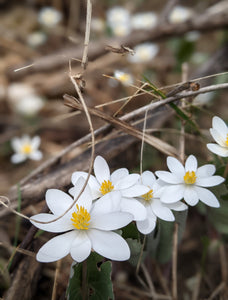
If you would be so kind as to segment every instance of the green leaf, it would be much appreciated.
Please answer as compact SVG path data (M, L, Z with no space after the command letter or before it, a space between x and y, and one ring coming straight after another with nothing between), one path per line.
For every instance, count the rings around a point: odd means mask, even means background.
M102 257L96 253L93 252L85 262L75 264L73 268L73 275L70 279L68 289L67 291L68 295L68 300L76 300L74 299L80 300L84 299L97 300L105 300L114 299L111 277L111 261L104 262ZM85 283L83 283L83 272L87 272L86 273ZM84 292L83 290L83 286L85 286Z
M133 266L137 266L142 249L142 245L139 240L128 238L126 240L129 246L131 252L131 256L129 260L129 261ZM142 258L142 262L144 260L145 256L145 252L143 252Z

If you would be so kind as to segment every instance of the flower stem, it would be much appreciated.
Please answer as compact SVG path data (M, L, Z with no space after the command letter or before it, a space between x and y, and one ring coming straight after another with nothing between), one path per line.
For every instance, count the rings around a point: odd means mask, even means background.
M86 300L88 299L87 294L87 261L85 261L87 260L83 261L82 266L82 300Z
M177 290L177 255L178 237L178 223L175 222L174 226L173 241L172 261L172 292L173 300L177 300L178 299Z

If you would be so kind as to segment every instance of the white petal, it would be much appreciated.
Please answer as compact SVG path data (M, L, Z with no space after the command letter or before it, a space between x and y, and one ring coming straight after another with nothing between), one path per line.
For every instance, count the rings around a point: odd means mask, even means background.
M20 139L16 137L11 140L11 145L14 151L16 152L20 152L22 144L21 143L21 139Z
M39 148L41 140L39 136L36 136L32 138L31 141L31 147L35 150Z
M87 185L79 198L76 203L77 204L80 206L82 206L88 210L89 211L90 211L92 203L92 198L89 186ZM76 199L79 195L85 183L85 179L81 177L80 177L76 183L75 186L75 190L76 192L74 196L74 199Z
M111 174L111 182L115 185L116 182L129 175L129 171L125 168L121 168L116 170Z
M143 185L142 185L137 184L127 189L121 190L121 193L123 197L137 197L145 194L151 190L147 187Z
M174 215L173 214L169 208L164 204L162 204L160 200L156 199L153 199L151 206L152 209L154 214L159 218L166 221L174 221L175 219Z
M185 171L184 167L179 160L173 157L169 156L167 159L167 165L170 171L176 175L178 175L178 177L183 177L185 175Z
M198 194L195 189L195 186L190 186L192 187L186 187L185 191L184 192L184 199L188 205L193 206L194 206L198 203L199 199L199 198Z
M216 131L222 134L220 135L226 135L228 131L226 123L220 118L216 116L214 116L212 121L212 125L215 130L218 130Z
M102 231L94 229L90 229L88 233L90 239L92 243L92 248L99 254L109 259L120 261L128 260L130 257L130 250L128 245L126 241L119 235L113 232Z
M184 191L185 187L184 185L170 185L172 186L168 186L164 187L163 192L162 192L160 200L165 203L173 203L178 201L182 199L184 195Z
M73 201L73 199L67 194L60 190L56 189L48 189L46 193L46 202L49 208L52 212L54 214L57 216L61 215L72 205Z
M43 155L41 151L37 150L32 152L27 156L32 160L37 160L37 161L42 159Z
M95 216L95 215L99 214L98 215L109 213L109 212L120 211L121 195L122 194L118 191L114 191L105 195L96 201L95 202L91 211L91 215Z
M206 187L215 186L221 184L225 179L223 177L219 176L211 176L209 177L201 178L197 178L195 184L198 186Z
M17 154L13 154L11 157L11 162L15 164L20 163L26 160L27 158L27 156L23 154L19 153L15 153Z
M186 172L189 171L191 172L192 171L196 172L197 168L197 160L195 156L194 155L190 155L187 159L185 164L185 168Z
M103 230L106 231L119 229L129 224L133 219L133 218L132 214L125 212L112 212L110 213L97 215L93 217L90 224L90 228Z
M208 145L207 143L207 148L212 152L220 156L224 157L228 157L228 147L224 148L226 147L222 147L216 144L209 143Z
M52 214L42 213L40 214L38 214L31 217L30 221L33 225L42 230L49 231L47 232L52 232L56 233L63 232L74 229L74 227L70 218L69 214L68 214L61 218L56 221L54 221L57 217L59 217ZM53 221L54 222L44 224L36 222L36 221L45 222Z
M141 176L142 180L142 184L147 186L151 188L152 188L152 186L156 180L155 175L150 171L144 171Z
M90 254L91 250L91 242L89 238L88 237L87 232L85 232L82 230L80 230L77 235L70 247L70 253L73 259L77 262L81 262L85 260Z
M137 220L136 225L138 229L141 233L146 235L147 234L151 233L155 228L156 226L156 222L157 218L154 214L150 213L148 214L146 219L142 221L138 221Z
M138 174L131 174L127 176L123 178L122 178L116 182L115 187L116 190L128 189L130 187L137 183L137 182L140 177L140 175Z
M202 177L200 178L205 177L211 176L215 173L216 169L214 165L212 164L207 164L198 168L196 173L196 177Z
M183 211L188 209L188 206L184 203L180 201L178 201L178 202L166 204L166 206L173 210L178 211Z
M220 132L219 132L213 128L212 129L211 127L210 132L213 138L220 146L225 147L226 147L226 134L224 135L220 134Z
M215 196L210 190L203 188L199 187L195 187L195 189L197 193L200 200L207 205L212 207L216 207L216 208L220 206L219 202Z
M122 197L121 206L121 211L131 213L133 216L134 220L144 220L146 217L147 213L146 209L142 203L137 200L133 198L126 198Z
M42 246L38 252L36 257L39 262L53 262L58 260L64 257L69 254L71 245L72 242L75 237L75 233L73 230L72 232L68 232L64 234L55 237L50 240L45 244Z
M159 178L160 179L165 182L172 184L178 184L183 182L183 177L181 178L175 174L171 173L167 171L156 171L155 173Z
M73 185L75 185L79 178L82 177L85 179L87 179L88 173L79 171L78 172L74 172L72 175L71 180ZM92 175L90 175L88 183L92 191L93 190L97 190L98 191L100 187L100 186L98 182L94 176Z
M99 156L98 155L95 159L94 164L94 171L96 178L100 184L102 184L104 180L110 180L110 170L108 165L106 161L103 157Z

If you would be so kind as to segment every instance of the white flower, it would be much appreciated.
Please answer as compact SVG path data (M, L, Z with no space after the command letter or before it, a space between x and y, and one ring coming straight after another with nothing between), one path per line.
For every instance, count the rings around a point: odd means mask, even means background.
M133 214L135 220L141 220L145 219L146 215L146 211L144 207L137 200L133 198L139 196L148 192L149 188L143 185L138 183L140 176L139 174L129 174L129 171L125 168L118 169L111 174L110 175L110 170L108 165L104 158L97 156L94 162L94 170L95 176L90 175L89 179L88 184L91 190L93 200L99 198L97 206L98 205L102 206L106 202L115 210L119 210ZM77 182L80 177L87 178L88 173L84 172L74 172L72 175L72 180L73 186ZM120 206L117 206L115 202L115 198L119 198L119 194L121 195L121 199ZM69 190L70 194L74 196L76 191L74 187Z
M91 19L91 30L95 32L102 33L100 32L104 32L105 28L105 21L103 19L96 17L95 17Z
M24 161L27 159L35 160L39 160L42 159L42 152L38 150L38 149L40 145L40 137L38 136L31 138L27 135L23 135L22 138L20 138L16 137L11 140L11 144L13 149L16 153L11 156L11 162L16 164Z
M47 190L46 195L46 202L52 214L43 213L33 216L31 219L32 224L43 230L56 233L64 233L53 238L43 245L37 254L37 260L41 262L51 262L56 261L64 257L70 253L73 259L77 262L82 262L90 255L91 249L107 258L120 261L129 259L130 255L130 251L127 242L118 234L111 231L124 227L132 221L132 215L127 213L119 212L113 212L107 207L103 207L102 212L97 209L96 204L92 204L92 199L89 187L87 186L82 194L77 201L73 208L58 220L47 224L36 223L34 220L45 222L51 221L62 215L72 204L73 200L68 194L56 189ZM76 184L77 193L76 197L85 183L84 179L80 178Z
M211 143L207 144L207 148L212 152L220 156L224 157L228 157L228 128L225 122L220 118L216 116L214 116L212 122L212 128L210 128L210 132L217 144Z
M120 6L115 6L107 11L107 24L110 28L114 36L116 36L120 37L128 35L131 31L130 20L130 14L128 10Z
M171 172L163 171L158 171L154 173L167 185L162 187L163 190L160 198L162 202L167 203L174 203L184 198L187 204L193 206L197 204L199 200L200 200L207 205L213 207L219 207L220 205L217 199L213 193L204 187L210 187L215 186L220 184L225 180L220 176L213 176L216 170L214 165L210 164L205 165L197 168L197 161L194 155L190 155L187 159L184 167L176 158L170 157L167 158L167 165L170 171Z
M133 29L138 30L146 30L154 28L157 24L157 21L158 19L156 14L152 12L143 12L145 13L140 13L136 14L131 17L131 25Z
M124 86L129 86L133 84L133 78L131 74L120 70L115 70L114 73L114 77L120 81Z
M128 35L129 33L130 35L131 29L128 23L121 23L119 24L118 24L110 26L112 31L112 34L117 37L123 37Z
M192 17L193 13L194 12L190 9L186 7L180 6L175 6L172 10L169 16L169 22L175 24L181 23L186 21L190 18Z
M151 61L157 54L159 50L159 48L156 44L150 43L144 43L138 45L133 49L135 53L134 55L128 55L127 59L128 57L129 62L134 63L145 63Z
M34 32L28 35L27 40L28 45L31 47L35 48L40 46L46 42L47 38L47 37L44 32L39 31L35 31L37 32Z
M50 28L55 26L60 22L62 18L62 14L57 10L52 7L43 7L40 11L38 15L38 22L42 25Z
M149 171L142 172L141 179L142 183L150 188L150 191L139 198L138 199L145 207L147 211L147 216L145 220L140 221L136 221L136 224L139 231L144 234L149 234L155 229L156 225L157 217L163 220L168 221L174 221L175 219L171 209L178 211L186 210L187 206L179 200L175 203L165 204L160 201L160 192L161 188L153 173Z
M208 93L200 94L196 96L196 97L193 101L194 104L197 105L206 105L210 104L210 101L211 103L215 95L215 92L210 92Z

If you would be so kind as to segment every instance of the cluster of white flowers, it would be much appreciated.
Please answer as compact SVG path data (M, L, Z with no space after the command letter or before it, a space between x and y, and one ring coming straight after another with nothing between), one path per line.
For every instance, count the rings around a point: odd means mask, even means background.
M170 171L156 171L157 179L151 171L145 171L140 175L135 173L130 174L126 168L120 168L111 173L106 160L100 156L96 157L94 163L94 175L89 176L88 183L80 196L79 194L85 184L88 173L80 171L72 173L72 181L73 187L69 189L69 195L57 189L51 189L46 192L46 202L52 214L41 213L32 217L31 222L40 229L57 233L64 233L55 237L42 246L37 255L37 260L41 262L53 262L70 254L76 262L81 262L87 258L92 250L107 258L120 261L129 259L130 255L129 246L121 236L113 231L123 227L134 221L139 231L143 234L149 234L156 228L157 218L167 221L175 221L173 211L183 211L188 208L187 204L191 206L196 205L199 200L212 207L218 207L219 203L214 194L206 188L222 183L224 179L220 176L213 176L215 169L214 165L205 165L198 168L196 158L190 154L184 166L175 158L167 157L167 164ZM76 204L72 203L77 199Z

